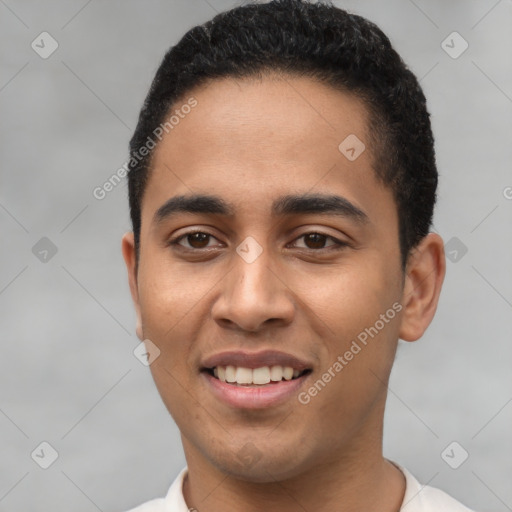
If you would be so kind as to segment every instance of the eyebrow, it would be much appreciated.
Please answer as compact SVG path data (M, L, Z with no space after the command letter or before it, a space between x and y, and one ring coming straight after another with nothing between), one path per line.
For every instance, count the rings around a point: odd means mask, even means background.
M314 194L303 194L301 195L289 195L278 198L274 201L271 210L273 216L281 216L307 214L317 214L334 215L352 219L359 223L364 224L370 222L367 214L344 197L336 195ZM155 213L153 219L153 224L159 224L179 213L205 214L229 216L234 215L235 208L218 196L198 194L189 196L182 195L173 197L166 201Z

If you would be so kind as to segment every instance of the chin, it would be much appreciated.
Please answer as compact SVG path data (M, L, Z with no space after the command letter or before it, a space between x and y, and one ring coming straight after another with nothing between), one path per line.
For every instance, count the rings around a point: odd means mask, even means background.
M249 442L236 452L220 458L210 459L210 462L222 473L230 475L233 479L254 483L268 483L285 481L298 475L303 471L301 469L303 464L297 458L298 453L291 457L289 450L270 447L265 450L261 449L257 449ZM305 454L300 454L303 458Z

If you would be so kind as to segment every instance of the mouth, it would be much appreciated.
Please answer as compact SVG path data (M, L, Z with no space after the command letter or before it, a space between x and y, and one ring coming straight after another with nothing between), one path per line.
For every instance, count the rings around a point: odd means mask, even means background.
M201 362L200 373L207 392L225 406L236 409L260 409L275 407L290 402L299 392L313 371L313 364L291 354L274 350L262 350L258 352L250 352L238 350L232 350L215 354L207 357Z
M288 366L272 365L274 366L264 366L256 368L248 368L240 366L227 365L229 366L217 366L210 368L204 368L202 371L219 381L233 386L246 387L262 387L272 385L276 385L284 381L293 381L301 378L309 374L312 370L308 368L302 370Z

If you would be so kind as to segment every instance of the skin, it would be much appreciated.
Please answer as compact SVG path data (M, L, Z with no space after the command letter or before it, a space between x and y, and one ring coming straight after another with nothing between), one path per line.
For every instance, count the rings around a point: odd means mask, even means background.
M151 175L143 198L140 261L136 269L133 233L124 234L122 248L137 316L137 333L140 339L150 339L162 352L150 366L158 391L180 430L189 471L182 490L187 504L200 512L321 510L325 512L372 510L395 512L400 508L406 486L403 474L382 456L382 431L387 385L399 338L412 342L421 336L434 316L445 271L443 240L432 232L412 251L404 274L400 264L397 209L390 189L378 181L372 168L372 147L350 162L337 147L350 134L367 141L367 109L357 98L310 79L286 75L266 75L261 79L217 79L190 92L199 103L155 148ZM226 350L282 350L309 361L313 371L300 391L307 390L347 349L360 332L377 321L396 302L403 308L306 406L294 397L282 405L253 411L231 408L213 397L199 372L203 357ZM271 203L280 196L307 193L334 194L345 198L367 215L367 222L333 214L303 213L276 217L271 214ZM181 212L159 224L153 222L154 214L171 196L197 194L215 194L234 207L232 215ZM237 254L236 247L250 235L264 250L250 265ZM167 245L168 240L193 231L211 234L204 242L187 236L176 245ZM244 464L238 456L249 444L253 460ZM328 236L312 240L310 233L321 233ZM347 244L335 251L336 239Z

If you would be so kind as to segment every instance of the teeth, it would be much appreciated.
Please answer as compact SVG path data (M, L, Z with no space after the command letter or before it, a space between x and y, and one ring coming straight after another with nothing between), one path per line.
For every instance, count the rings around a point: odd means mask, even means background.
M239 384L251 384L253 376L252 375L252 370L247 368L241 367L237 367L235 377L235 381Z
M272 381L281 381L283 377L283 367L279 366L272 366L270 369L270 377Z
M285 380L291 380L293 376L293 368L289 367L284 367L283 370L283 376Z
M270 383L270 369L267 367L261 367L263 368L259 368L252 370L252 383L261 385Z
M264 385L273 382L278 382L282 380L290 380L299 376L300 371L291 367L274 366L270 367L267 366L254 369L229 365L225 367L221 366L213 368L213 375L223 382L225 382L242 385Z
M233 366L227 366L226 369L225 374L226 382L231 383L237 382L236 381L236 368Z

